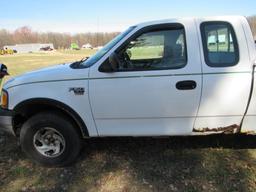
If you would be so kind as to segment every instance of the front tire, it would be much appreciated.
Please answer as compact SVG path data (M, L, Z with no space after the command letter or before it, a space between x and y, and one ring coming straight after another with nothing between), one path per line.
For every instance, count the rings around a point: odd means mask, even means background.
M80 152L81 146L81 138L76 128L69 119L65 116L57 113L44 112L36 115L32 117L26 122L24 124L21 129L20 138L21 142L21 146L24 152L31 158L35 161L45 166L51 167L54 166L61 167L66 166L74 162L78 156Z

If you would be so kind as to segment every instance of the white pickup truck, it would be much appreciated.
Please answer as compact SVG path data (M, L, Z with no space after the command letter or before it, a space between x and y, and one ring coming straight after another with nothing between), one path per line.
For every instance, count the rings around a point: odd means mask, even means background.
M166 136L201 135L221 133L256 133L256 96L254 78L256 51L252 33L245 17L237 16L228 17L188 18L158 21L143 23L131 27L119 35L90 58L69 64L62 64L13 78L4 84L1 98L0 127L20 138L22 149L33 159L46 166L64 166L74 161L79 154L82 138L114 136Z

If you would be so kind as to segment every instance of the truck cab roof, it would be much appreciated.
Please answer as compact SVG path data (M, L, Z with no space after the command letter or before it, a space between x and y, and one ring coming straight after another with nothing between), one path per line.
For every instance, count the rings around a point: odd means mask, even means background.
M141 27L151 25L165 23L172 23L184 21L192 21L190 22L197 21L204 21L206 20L213 21L211 20L215 21L219 20L220 21L224 21L239 20L243 20L247 18L245 16L235 15L231 15L229 16L217 16L199 17L181 17L166 19L160 20L156 20L145 22L139 23L135 26Z

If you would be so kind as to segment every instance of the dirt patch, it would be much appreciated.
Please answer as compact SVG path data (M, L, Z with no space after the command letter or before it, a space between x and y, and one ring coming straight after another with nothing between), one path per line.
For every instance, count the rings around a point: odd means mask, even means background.
M146 138L116 138L92 139L84 141L84 147L81 156L75 164L71 167L58 169L52 168L50 169L44 168L30 161L21 151L20 147L18 147L16 139L0 133L0 191L12 192L13 191L53 191L112 191L197 191L256 191L256 136L237 136L221 135L209 136L157 138L158 139Z

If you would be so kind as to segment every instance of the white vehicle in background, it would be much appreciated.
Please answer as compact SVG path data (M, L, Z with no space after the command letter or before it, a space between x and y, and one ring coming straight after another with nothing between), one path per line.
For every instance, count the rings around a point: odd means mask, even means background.
M22 148L31 158L44 165L51 166L64 166L74 161L80 152L82 138L114 136L157 136L206 135L204 134L256 132L256 97L254 76L256 53L254 40L248 23L245 17L235 16L228 17L191 18L167 20L144 23L131 27L114 39L89 59L69 64L64 64L29 73L11 79L3 86L2 95L2 109L0 119L0 127L20 138Z
M93 46L91 44L87 43L87 44L82 45L82 49L93 49Z

